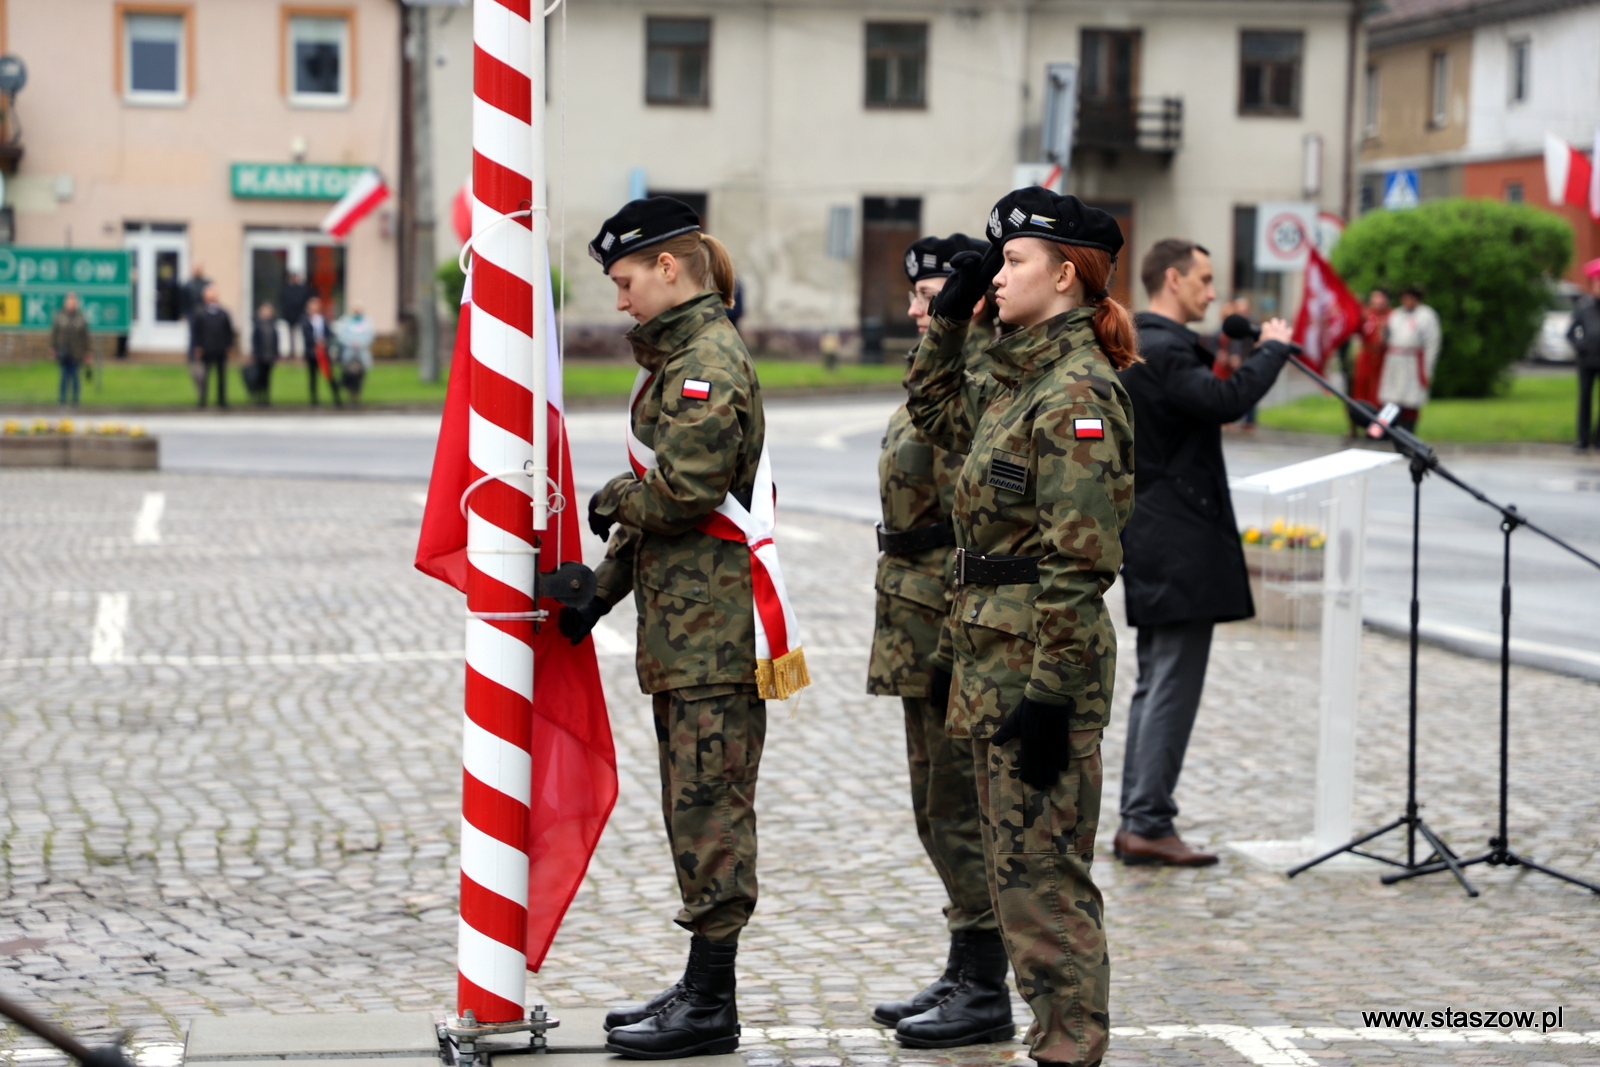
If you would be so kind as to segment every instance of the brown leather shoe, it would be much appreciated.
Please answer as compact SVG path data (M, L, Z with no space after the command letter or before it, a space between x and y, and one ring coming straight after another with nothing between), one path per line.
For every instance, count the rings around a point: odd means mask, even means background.
M1129 832L1122 832L1119 845L1121 861L1129 865L1157 865L1191 867L1209 866L1218 863L1218 856L1191 848L1176 834L1157 839L1151 839Z
M1119 828L1113 835L1112 844L1113 858L1120 861L1123 857L1122 847L1125 831Z

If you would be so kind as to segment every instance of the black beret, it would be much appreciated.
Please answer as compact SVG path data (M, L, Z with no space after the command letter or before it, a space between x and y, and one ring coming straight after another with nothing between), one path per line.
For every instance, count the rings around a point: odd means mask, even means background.
M1013 191L1000 199L988 217L988 235L1000 245L1016 237L1034 237L1059 243L1099 249L1115 257L1123 245L1123 235L1114 217L1103 210L1086 206L1075 196L1057 194L1038 185Z
M599 233L589 245L589 254L607 271L619 258L673 237L700 229L700 220L695 211L687 205L671 197L656 196L632 201L603 224Z
M913 283L926 278L947 277L956 271L951 261L958 254L964 251L972 251L982 256L989 247L988 242L957 233L945 238L931 236L920 238L908 248L904 263L907 276Z

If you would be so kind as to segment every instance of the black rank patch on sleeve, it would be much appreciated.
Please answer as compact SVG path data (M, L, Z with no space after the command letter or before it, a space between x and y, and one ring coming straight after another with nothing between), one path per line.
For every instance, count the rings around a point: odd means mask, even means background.
M1019 493L1025 492L1028 469L1026 456L997 449L992 452L988 470L987 485Z

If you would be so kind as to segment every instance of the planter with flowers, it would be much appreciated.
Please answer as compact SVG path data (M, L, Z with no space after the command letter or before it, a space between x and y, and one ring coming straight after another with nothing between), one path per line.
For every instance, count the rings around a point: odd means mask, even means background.
M146 433L143 427L109 420L93 423L71 419L11 418L0 422L0 467L72 467L76 468L153 470L159 468L159 439Z
M1264 529L1251 525L1240 534L1258 621L1264 625L1301 629L1317 629L1320 625L1326 535L1313 525L1294 523L1279 517Z

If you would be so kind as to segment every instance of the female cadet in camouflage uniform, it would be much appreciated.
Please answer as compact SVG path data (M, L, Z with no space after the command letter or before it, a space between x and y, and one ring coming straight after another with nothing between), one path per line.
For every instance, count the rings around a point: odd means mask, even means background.
M950 733L972 739L991 897L1021 993L1036 1016L1026 1038L1040 1063L1098 1064L1107 1048L1109 967L1099 892L1089 875L1101 793L1100 736L1107 722L1115 664L1115 634L1102 599L1120 564L1119 536L1133 505L1132 405L1114 372L1137 359L1132 321L1105 291L1121 235L1111 215L1037 187L1006 195L989 216L989 256L965 258L934 304L934 320L915 355L908 406L915 423L939 446L967 453L952 503L957 542L951 640L955 659ZM1002 321L1015 329L987 351L1003 390L984 407L962 389L966 308L993 278Z
M675 921L693 934L683 979L645 1004L611 1011L606 1020L609 1051L642 1059L731 1052L738 1046L734 967L737 939L756 905L756 832L753 802L766 725L765 702L758 696L749 548L698 529L730 494L748 508L764 440L763 410L754 368L744 344L724 311L733 301L733 265L718 240L702 233L694 210L668 197L633 201L605 224L589 249L618 288L617 306L640 323L626 334L638 363L652 375L634 400L631 431L656 454L656 469L614 477L590 502L590 527L604 540L614 522L620 527L597 571L598 592L589 608L562 610L561 629L575 644L631 589L639 616L637 666L642 690L652 695L661 766L663 813L683 903Z
M950 523L951 500L964 456L935 446L916 428L903 404L890 418L879 463L883 521L879 528L876 622L867 692L900 697L904 708L912 805L918 835L947 891L946 919L951 941L945 973L910 999L878 1004L871 1017L885 1026L896 1026L900 1041L914 1047L948 1047L1010 1039L1014 1034L1004 952L989 899L970 742L948 736L944 725L950 675L933 662L948 612L955 535ZM929 305L954 270L950 259L963 252L984 253L988 243L957 233L949 238L927 237L912 244L905 259L906 275L913 285L909 313L924 333L932 319ZM972 318L964 357L975 389L992 383L983 352L994 339L992 304L982 300Z

